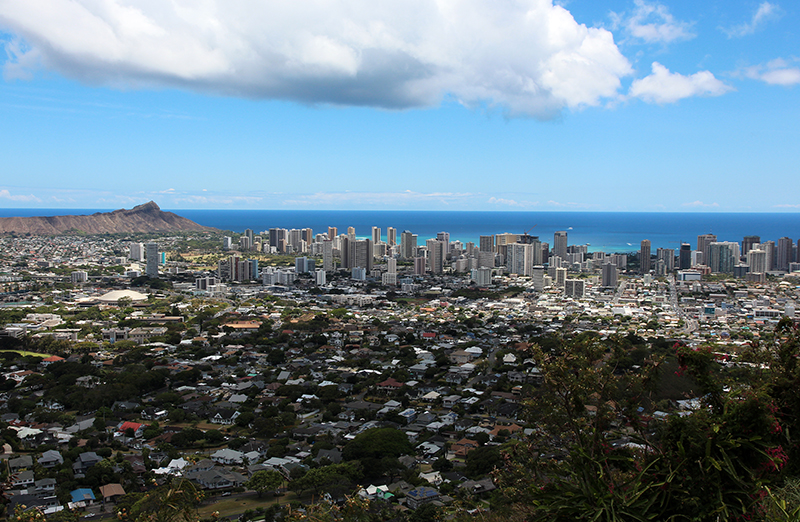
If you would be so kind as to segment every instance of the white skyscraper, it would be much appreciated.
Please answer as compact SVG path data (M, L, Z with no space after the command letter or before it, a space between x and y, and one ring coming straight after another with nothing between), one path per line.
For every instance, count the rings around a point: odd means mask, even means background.
M145 246L141 243L131 243L129 249L129 259L140 262L145 260Z

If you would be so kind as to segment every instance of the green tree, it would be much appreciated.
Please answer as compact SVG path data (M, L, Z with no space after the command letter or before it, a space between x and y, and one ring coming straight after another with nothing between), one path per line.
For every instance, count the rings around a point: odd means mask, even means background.
M273 491L279 488L283 481L283 477L279 472L272 470L261 470L254 473L244 485L248 488L257 492L259 499L265 491Z

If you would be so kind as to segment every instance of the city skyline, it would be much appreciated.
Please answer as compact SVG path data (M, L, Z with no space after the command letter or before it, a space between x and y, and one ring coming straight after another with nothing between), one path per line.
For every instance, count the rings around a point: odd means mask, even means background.
M476 0L457 9L443 2L424 1L380 7L368 2L320 2L316 12L271 4L151 4L144 2L36 2L12 0L0 7L0 43L3 47L0 114L8 124L0 132L4 176L0 182L0 208L121 208L156 199L163 208L478 210L527 210L796 212L798 120L798 11L786 2L613 1L604 3L531 1L499 4Z

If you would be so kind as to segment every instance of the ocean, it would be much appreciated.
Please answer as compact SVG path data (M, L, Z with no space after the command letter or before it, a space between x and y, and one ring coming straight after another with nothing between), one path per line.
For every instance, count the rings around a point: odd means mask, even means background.
M329 226L336 226L341 235L352 225L358 237L370 237L372 225L380 227L385 241L387 227L396 227L399 241L401 231L408 230L418 235L418 245L442 231L449 232L451 241L473 242L478 245L480 235L489 235L507 232L521 234L526 232L552 244L554 231L567 230L569 244L590 244L590 251L619 252L638 251L641 240L650 239L653 253L658 248L679 248L681 242L689 242L695 249L698 235L712 233L721 241L741 241L746 234L760 236L762 241L777 240L781 237L800 238L800 213L727 213L693 212L678 213L662 212L515 212L469 211L281 210L239 210L165 209L204 225L240 233L249 227L257 233L273 228L311 228L315 234L325 232ZM17 216L46 216L72 214L90 214L109 210L87 209L0 209L0 217Z

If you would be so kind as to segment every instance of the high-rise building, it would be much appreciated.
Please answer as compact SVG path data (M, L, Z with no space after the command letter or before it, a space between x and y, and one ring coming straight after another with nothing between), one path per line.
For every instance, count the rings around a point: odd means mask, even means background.
M564 293L566 296L582 298L585 294L585 281L580 279L566 279L564 286Z
M247 251L251 250L252 246L252 244L251 240L247 235L243 235L239 237L239 247L240 251Z
M141 243L131 243L129 249L129 259L140 262L145 259L145 246Z
M708 265L708 260L709 254L708 249L708 245L713 242L717 242L717 236L713 234L705 234L701 235L698 235L697 242L697 250L702 252L701 264Z
M742 244L742 255L747 257L748 252L752 249L754 245L762 243L761 242L760 236L749 235L751 236L744 236Z
M518 234L504 233L500 234L496 234L494 244L495 242L495 252L505 254L506 246L516 242L519 236Z
M411 233L411 232L407 230L401 233L401 247L400 254L402 258L407 259L411 259L416 256L417 240L417 235Z
M397 274L396 265L397 261L393 258L389 258L387 261L387 271L382 274L382 284L387 285L397 285Z
M414 275L424 275L426 271L427 261L426 257L414 257Z
M381 242L382 238L381 228L373 226L371 230L373 244L374 243L376 244Z
M396 246L397 244L397 229L393 227L387 227L387 242L390 247Z
M545 281L546 271L543 265L539 265L531 268L531 276L535 292L541 292L545 289Z
M776 264L776 247L775 242L770 240L760 244L760 248L766 252L766 263L767 271L775 270Z
M789 265L793 260L793 251L794 243L792 239L788 237L781 237L778 241L776 249L776 258L775 269L782 271L788 271Z
M430 239L426 241L426 245L428 252L428 269L433 274L441 274L443 271L446 254L446 243L437 239Z
M556 287L563 288L565 284L567 277L567 269L560 267L556 267L553 269L554 275L554 283Z
M692 264L691 259L692 252L690 243L682 243L679 252L679 269L684 270L691 268Z
M657 261L662 261L663 263L664 269L666 272L670 272L674 270L675 266L675 250L666 248L657 248Z
M363 240L347 240L347 247L348 253L346 266L344 258L342 265L345 268L351 268L358 267L363 268L368 272L372 270L373 266L373 245L371 239Z
M252 245L254 241L254 234L253 230L248 228L249 229L245 229L243 235L247 237L250 241L251 246Z
M281 244L281 241L287 239L287 229L271 228L269 231L269 245L276 248L279 252L283 252Z
M70 275L70 280L72 284L82 283L88 281L88 272L84 271L73 271Z
M495 253L487 251L478 251L477 255L478 267L479 268L487 267L492 269L495 265Z
M602 266L601 285L603 287L617 287L617 267L612 263L607 263Z
M645 274L649 273L651 268L651 241L646 239L641 241L640 248L640 254L639 258L640 264L640 273Z
M146 275L151 278L157 278L159 274L158 269L158 265L160 257L157 243L153 242L146 243Z
M710 268L712 273L733 273L734 266L738 263L739 257L739 245L735 242L712 242L707 245L708 256L708 261L704 263Z
M338 228L336 227L328 227L328 239L332 240L338 236Z
M470 275L472 281L474 281L477 286L481 287L486 286L490 286L492 283L492 269L484 267L482 268L472 269Z
M766 274L767 270L767 255L766 251L759 248L758 244L752 245L747 254L747 263L749 267L749 273L755 273Z
M479 250L483 252L494 252L494 236L488 235L490 236L485 236L481 235L479 239Z
M554 234L554 241L552 251L552 255L560 257L563 261L567 259L567 253L568 239L566 231L556 231Z
M523 275L527 276L531 275L531 270L533 266L533 245L518 243L513 243L507 246L506 263L507 270L511 274Z
M450 234L447 232L439 232L436 239L444 244L444 249L445 257L450 251Z
M333 240L329 239L322 242L323 271L333 271Z
M355 238L355 228L351 226L347 228L347 235L352 238Z

